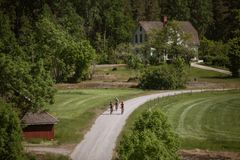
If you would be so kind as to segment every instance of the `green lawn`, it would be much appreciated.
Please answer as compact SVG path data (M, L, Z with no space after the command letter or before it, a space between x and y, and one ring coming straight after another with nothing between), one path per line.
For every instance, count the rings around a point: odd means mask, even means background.
M213 71L205 70L197 68L191 67L192 68L187 68L187 72L190 80L193 80L193 78L197 78L197 80L204 81L215 82L213 81L218 82L226 80L231 80L233 79L228 76L228 75L221 73Z
M224 70L229 71L229 70L230 69L225 66L223 66L211 65L204 63L200 63L198 64L206 66L220 69Z
M59 120L59 123L55 127L55 138L59 144L74 144L79 142L83 138L84 134L89 128L92 124L96 117L98 115L105 109L107 108L110 101L114 100L115 96L116 96L122 99L125 99L146 93L144 91L136 89L85 89L81 90L59 90L55 97L55 104L51 105L47 107L52 115L56 116Z
M187 71L190 78L195 78L193 77L204 79L210 79L223 78L227 78L228 76L228 75L221 73L213 71L205 70L197 68L191 67L190 69L188 66Z
M96 68L94 74L96 75L100 75L105 76L107 77L103 80L106 81L128 81L131 76L132 78L138 76L139 72L139 71L131 69L127 68L129 67L123 66L119 66L117 67L108 67ZM92 79L94 80L98 80L98 78L94 78L96 79ZM113 68L116 68L116 70L113 70Z
M36 154L38 153L27 153L26 156L27 156L27 160L69 160L71 159L67 156L66 156L59 154L48 153L42 154L44 153L38 154L40 153Z
M186 67L186 70L188 74L189 80L190 81L194 81L195 78L198 82L209 82L213 83L232 84L238 86L240 86L240 78L232 78L225 74L213 71L205 70L197 68L191 67L192 68ZM140 71L129 69L125 66L119 66L121 67L117 67L116 66L117 70L113 71L113 67L96 68L95 73L95 75L104 75L107 77L106 78L102 80L107 81L126 81L131 77L135 77L139 76L141 71ZM92 80L99 80L96 78ZM148 66L151 67L153 66Z
M59 90L56 96L55 100L55 104L47 107L51 113L55 116L60 120L56 127L56 140L61 144L72 143L76 143L80 141L95 119L107 106L110 100L116 96L125 98L129 98L133 96L145 93L144 91L135 89L85 89L83 90ZM117 77L117 80L125 81L129 79L127 78L136 76L139 73L126 67L117 67L117 71L112 71L112 67L107 67L105 68L97 68L96 72L97 74L110 75ZM223 75L220 73L214 72L198 69L192 68L190 72L191 77L197 77L203 80L203 77L207 77L207 79L212 79L216 81L216 77Z
M219 89L220 88L224 87L225 88L240 88L240 78L233 78L225 74L213 71L205 70L197 68L191 67L192 68L187 68L187 70L189 82L207 83L211 83L217 85Z
M240 151L240 91L226 91L222 92L212 92L189 94L180 95L172 97L168 97L154 100L149 102L145 104L139 108L132 114L128 120L127 124L122 134L126 133L131 127L134 121L140 113L144 112L147 108L159 109L166 113L168 117L170 123L174 129L175 132L180 136L181 142L181 148L188 149L194 149L196 148L214 150L223 150Z

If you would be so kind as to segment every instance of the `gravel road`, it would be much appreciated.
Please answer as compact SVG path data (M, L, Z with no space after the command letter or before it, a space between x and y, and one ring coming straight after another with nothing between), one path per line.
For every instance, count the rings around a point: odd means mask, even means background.
M128 100L124 102L125 106L125 110L123 115L120 114L120 110L114 111L112 115L109 114L109 110L105 111L103 114L98 117L90 130L85 136L83 140L79 143L71 154L71 158L74 160L111 160L114 148L115 148L115 143L127 119L132 112L138 107L148 101L156 98L161 97L169 96L178 94L196 92L200 92L204 90L180 90L178 91L165 91L161 93L143 96Z

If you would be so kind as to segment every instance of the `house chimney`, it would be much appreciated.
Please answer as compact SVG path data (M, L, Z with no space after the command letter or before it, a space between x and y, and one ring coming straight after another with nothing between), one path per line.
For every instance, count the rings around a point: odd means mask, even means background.
M167 23L168 22L167 17L165 14L163 17L163 25L164 27Z

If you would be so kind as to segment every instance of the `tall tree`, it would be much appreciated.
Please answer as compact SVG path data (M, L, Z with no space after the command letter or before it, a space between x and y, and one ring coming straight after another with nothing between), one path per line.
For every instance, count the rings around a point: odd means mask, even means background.
M24 159L23 152L23 148L21 144L21 131L20 124L18 118L16 114L10 106L8 105L0 98L0 121L1 125L0 134L0 156L2 160L22 160Z
M230 63L229 68L232 73L232 76L235 77L240 77L240 34L239 36L232 39L228 42L230 47L229 52L228 54Z
M25 56L24 56L26 60L33 63L36 62L35 57L36 57L35 53L36 41L36 33L34 33L33 28L30 21L28 17L24 15L23 14L20 18L20 24L21 24L19 28L18 35L19 35L17 41L18 39L18 44L20 45L22 49L25 53Z
M145 5L142 0L130 0L131 8L132 6L133 19L137 21L144 20L145 18Z
M0 87L1 91L0 92L0 96L7 102L12 103L13 106L19 110L21 116L23 116L27 111L40 109L48 103L53 103L53 98L54 90L52 87L53 83L50 77L48 72L43 68L43 64L41 63L34 64L30 64L19 57L15 57L13 58L7 54L0 53L0 65L1 69L0 74L0 83L1 81Z
M60 1L61 2L57 5L57 9L53 12L57 12L55 13L55 17L57 18L58 25L59 24L76 40L83 39L85 39L85 35L84 24L83 18L77 14L76 10L70 2Z
M84 75L92 61L94 57L95 51L90 45L88 41L80 38L78 39L74 38L68 34L68 32L61 29L61 26L55 23L51 19L52 13L46 5L46 14L48 15L42 17L37 24L38 38L37 54L39 59L44 59L44 63L51 72L54 78L57 82L66 81L78 81L83 79L85 75ZM79 64L81 66L79 69Z
M211 26L213 23L213 11L212 0L189 0L189 6L191 10L190 11L191 13L190 20L195 27L196 27L198 31L200 36L203 36L207 31L210 25Z
M213 11L214 25L209 29L208 38L216 40L222 40L226 42L229 38L230 39L234 37L234 35L233 31L236 29L233 29L239 27L239 24L236 19L236 10L240 9L240 1L236 0L229 1L227 0L213 0Z
M116 45L130 40L132 35L131 36L131 32L128 32L133 30L133 22L129 17L124 14L123 1L124 0L114 0L108 1L106 0L102 7L103 11L103 17L104 28L103 33L106 34L107 37L113 45L115 48L116 46Z
M162 9L162 14L165 15L166 15L170 18L168 19L177 20L189 20L190 16L190 9L188 4L188 0L170 0L166 2L162 0L161 1L159 4L160 4Z
M52 87L53 83L51 78L41 62L42 61L35 61L35 63L28 62L28 56L17 43L16 39L13 32L11 30L9 20L7 15L0 13L1 17L0 22L0 69L0 96L7 102L12 103L14 107L18 108L22 116L27 110L36 109L43 107L47 103L53 102L53 96L54 90Z
M159 20L160 16L161 18L160 14L160 10L159 5L157 0L145 0L145 18L146 16L145 20L151 21L152 20Z

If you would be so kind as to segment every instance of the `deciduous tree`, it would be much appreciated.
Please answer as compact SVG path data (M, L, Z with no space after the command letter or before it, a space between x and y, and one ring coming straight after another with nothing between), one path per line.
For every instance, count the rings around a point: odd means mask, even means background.
M240 77L240 36L239 36L235 38L230 40L229 43L229 52L228 54L230 63L229 68L232 73L232 76L235 77Z
M178 156L176 153L179 147L179 143L176 134L172 130L169 124L168 124L166 116L162 112L158 111L154 111L148 110L141 115L135 122L131 131L123 137L117 150L118 152L118 157L115 159L128 160L128 159L135 160L144 160L148 159L155 160L161 159L178 160Z
M24 158L23 152L23 148L21 144L21 130L19 121L17 116L11 107L8 105L0 98L0 122L1 126L0 131L0 158L3 160L23 160Z

